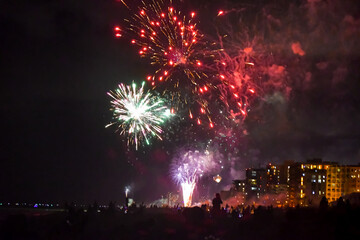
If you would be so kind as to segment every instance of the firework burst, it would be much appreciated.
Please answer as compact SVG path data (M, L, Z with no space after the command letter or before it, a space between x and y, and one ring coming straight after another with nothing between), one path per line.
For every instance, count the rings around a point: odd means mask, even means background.
M171 166L171 173L174 180L182 187L184 206L186 207L190 207L192 203L192 198L193 192L197 182L200 177L216 168L218 165L214 160L212 154L206 150L204 153L198 151L194 151L188 150L173 159Z
M117 131L119 131L121 135L126 135L128 138L128 144L134 144L137 150L139 144L144 140L146 144L150 144L150 138L155 137L162 140L161 135L162 132L161 125L168 118L172 115L171 111L165 106L162 100L148 92L144 94L144 86L145 82L144 81L139 89L136 88L136 84L134 83L130 86L121 83L117 90L108 92L108 95L113 99L111 100L114 121L105 126L108 127L117 124Z
M260 70L256 68L254 61L251 57L252 48L250 47L242 50L238 51L236 56L232 56L225 51L222 52L219 58L220 60L217 64L217 68L219 72L219 79L222 81L218 88L220 92L220 98L225 103L231 119L245 119L251 102L255 97L260 88L256 81L256 74Z
M147 81L155 88L171 99L172 107L176 110L182 110L186 109L190 118L200 125L204 118L213 127L209 105L208 97L214 86L211 82L207 73L208 67L207 62L211 61L216 51L211 49L213 45L204 40L204 36L197 28L196 12L190 12L187 14L183 14L175 8L171 0L151 0L147 1L141 1L141 5L136 7L136 11L129 10L132 12L131 19L125 20L129 34L135 36L130 40L131 44L137 46L139 55L144 58L149 60L151 64L157 67L153 73L146 76ZM120 27L115 27L115 35L118 37L123 36Z

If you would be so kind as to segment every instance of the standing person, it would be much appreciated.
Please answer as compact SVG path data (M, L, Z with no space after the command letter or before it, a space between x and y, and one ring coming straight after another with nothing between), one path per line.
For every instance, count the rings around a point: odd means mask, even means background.
M219 193L216 193L215 197L212 201L213 207L213 214L216 215L220 215L220 207L222 203L223 203Z

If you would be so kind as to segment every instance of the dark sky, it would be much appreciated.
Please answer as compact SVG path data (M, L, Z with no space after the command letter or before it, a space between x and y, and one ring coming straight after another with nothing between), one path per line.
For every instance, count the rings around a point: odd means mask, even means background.
M111 119L110 105L106 92L115 88L120 81L128 82L133 79L142 79L149 67L123 39L114 39L113 26L121 22L126 11L122 5L115 1L93 0L89 1L20 0L16 1L1 1L0 6L0 27L1 129L0 200L23 201L72 201L91 202L95 200L102 202L123 199L124 186L133 185L138 201L155 199L173 187L168 174L168 165L173 145L169 143L158 143L142 152L126 152L126 147L119 136L104 127ZM334 8L333 4L322 8L318 11L328 12L330 16L315 15L311 6L305 1L298 1L296 7L308 13L305 26L289 8L284 6L284 1L252 1L251 10L268 9L268 22L275 18L279 21L278 32L275 36L288 52L284 52L283 65L287 67L287 78L291 93L285 97L278 93L266 94L250 116L246 123L249 135L243 139L248 147L247 154L240 157L240 168L271 161L280 162L286 159L301 161L313 157L321 157L327 160L354 164L360 162L360 96L359 7L347 0L342 8ZM192 4L204 7L205 15L218 7L220 1L197 1ZM303 58L295 55L287 44L296 41L300 42L306 54ZM290 29L297 29L289 34Z

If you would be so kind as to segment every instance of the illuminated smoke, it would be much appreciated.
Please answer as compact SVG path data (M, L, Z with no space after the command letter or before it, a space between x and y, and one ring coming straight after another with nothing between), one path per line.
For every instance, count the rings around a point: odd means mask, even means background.
M189 208L192 204L192 200L193 192L195 188L197 182L201 177L210 172L214 170L218 165L215 161L212 153L206 150L202 152L195 150L181 150L178 155L174 157L171 166L171 173L174 180L182 187L184 206Z

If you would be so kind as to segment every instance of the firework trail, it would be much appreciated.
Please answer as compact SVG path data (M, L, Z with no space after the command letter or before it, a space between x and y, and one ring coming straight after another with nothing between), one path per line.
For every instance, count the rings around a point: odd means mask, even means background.
M151 64L157 67L153 74L149 74L146 78L154 88L156 88L170 99L174 109L180 111L185 109L188 113L189 118L194 120L198 125L202 124L202 119L206 120L211 128L214 126L211 119L211 114L208 97L215 86L209 80L207 62L211 61L217 49L210 49L214 46L208 43L204 38L204 34L199 31L197 27L196 12L191 12L184 14L175 8L172 1L152 0L147 1L141 1L141 5L136 7L136 12L130 9L131 15L130 19L125 20L129 36L135 36L131 40L131 44L137 46L140 56L150 61ZM121 37L122 33L118 25L115 29L115 36Z
M189 208L192 204L192 197L194 189L199 178L200 178L205 174L210 172L214 170L218 165L214 159L213 154L206 150L204 152L188 150L184 152L182 150L179 155L180 156L175 157L171 165L171 173L174 180L182 187L184 206Z
M155 137L162 140L160 134L162 133L161 124L172 115L171 111L165 106L163 101L157 97L149 93L144 93L144 86L145 82L144 81L139 89L136 88L136 84L134 82L131 86L127 86L121 83L117 90L108 92L108 95L113 99L111 100L114 121L105 126L108 127L117 124L117 131L119 131L121 135L127 135L128 139L128 144L135 144L137 150L140 142L144 140L146 144L150 144L150 138Z

